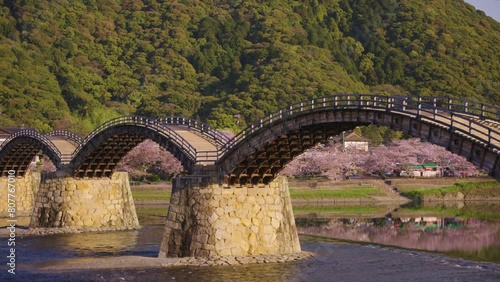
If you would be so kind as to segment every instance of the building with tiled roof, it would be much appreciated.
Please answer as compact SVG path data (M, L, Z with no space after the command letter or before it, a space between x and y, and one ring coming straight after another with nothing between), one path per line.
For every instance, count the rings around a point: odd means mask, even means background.
M343 142L344 148L356 148L359 150L368 151L370 140L359 135L354 132L351 132L351 133L345 136L344 135Z

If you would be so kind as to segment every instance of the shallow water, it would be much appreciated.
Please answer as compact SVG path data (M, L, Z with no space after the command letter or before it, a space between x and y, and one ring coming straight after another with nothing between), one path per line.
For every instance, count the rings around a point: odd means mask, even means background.
M347 216L330 212L337 207L321 207L320 212L306 213L297 212L297 225L299 230L302 249L314 252L316 256L301 262L236 266L163 268L72 271L40 271L39 267L60 263L65 259L130 255L156 258L163 230L166 208L138 208L138 215L143 228L139 230L101 233L71 234L18 238L16 247L17 273L14 280L12 275L8 274L5 265L0 273L0 281L403 281L500 281L500 222L493 216L485 216L480 219L459 215L456 208L443 207L401 208L381 217L379 212L373 217L366 216L366 206L358 209L364 213L356 216L356 208L350 208ZM495 214L497 206L490 209L479 214ZM8 254L5 240L1 247L1 254Z

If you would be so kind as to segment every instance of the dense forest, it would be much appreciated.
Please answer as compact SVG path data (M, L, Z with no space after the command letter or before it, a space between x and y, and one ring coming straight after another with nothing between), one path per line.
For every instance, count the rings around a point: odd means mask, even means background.
M436 1L354 0L276 0L272 1L252 0L171 0L56 0L48 1L26 0L0 0L0 108L1 126L31 126L43 132L61 127L85 134L102 122L121 115L143 115L153 117L177 115L199 119L217 127L235 131L268 112L304 99L338 93L375 93L415 95L452 96L500 104L500 24L461 0ZM240 123L234 117L237 113L243 117Z

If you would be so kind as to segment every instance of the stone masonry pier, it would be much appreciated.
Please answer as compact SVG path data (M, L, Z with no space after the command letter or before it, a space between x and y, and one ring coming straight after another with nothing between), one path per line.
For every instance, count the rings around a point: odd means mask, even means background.
M67 227L90 228L115 227L138 227L139 225L128 179L128 173L124 172L115 172L111 178L89 179L77 179L69 177L50 179L42 181L37 194L30 224L30 228L45 227Z
M301 251L291 204L288 188L288 183L286 177L279 177L267 185L245 187L214 184L211 176L189 176L174 179L164 236L161 244L159 257L177 257L194 256L198 257L217 256L241 256L287 254L297 253Z
M15 190L15 198L12 199L15 200L15 216L31 216L34 207L35 199L40 183L40 173L36 172L33 172L26 174L22 177L16 177L14 173L11 177L0 177L0 199L2 199L2 203L0 205L0 217L8 217L9 215L8 210L9 178Z

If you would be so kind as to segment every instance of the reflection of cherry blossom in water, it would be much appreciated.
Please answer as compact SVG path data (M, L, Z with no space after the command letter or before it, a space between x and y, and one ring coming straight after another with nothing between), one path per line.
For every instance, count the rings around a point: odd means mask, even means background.
M466 251L479 250L488 246L495 245L500 246L500 225L495 223L479 221L473 219L461 222L458 226L453 226L453 228L442 226L443 220L438 218L436 222L415 223L413 220L404 224L394 223L400 219L396 219L393 221L381 219L382 224L373 224L372 220L356 219L352 223L347 220L331 219L328 224L318 226L298 227L298 233L326 236L341 239L375 243L415 249L434 251L444 251L461 250Z

